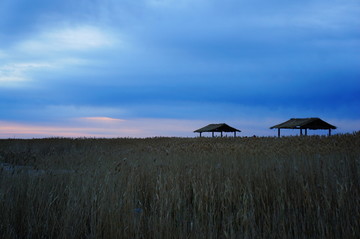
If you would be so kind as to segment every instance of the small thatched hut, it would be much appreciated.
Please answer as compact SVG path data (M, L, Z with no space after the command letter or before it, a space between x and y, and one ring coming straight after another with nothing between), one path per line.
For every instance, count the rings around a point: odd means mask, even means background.
M228 125L224 123L219 123L221 124L210 124L202 128L198 129L193 132L198 133L199 133L201 138L202 133L205 132L212 132L212 137L214 137L214 132L219 132L221 133L221 137L223 137L223 132L232 132L234 133L234 137L236 137L236 132L241 132L241 131Z
M324 121L319 118L291 118L291 119L287 121L277 125L270 127L270 129L278 128L278 137L280 137L280 129L300 129L300 135L303 135L303 128L305 131L305 135L307 135L307 130L309 129L313 130L322 129L326 129L330 132L328 134L330 137L331 133L331 129L336 129L337 127L330 124Z

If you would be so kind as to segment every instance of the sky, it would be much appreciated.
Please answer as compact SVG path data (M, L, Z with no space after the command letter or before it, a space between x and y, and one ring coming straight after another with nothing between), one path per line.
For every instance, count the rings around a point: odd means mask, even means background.
M308 0L298 1L272 0L51 0L0 0L0 138L85 137L150 137L159 136L196 137L193 131L211 123L226 123L242 131L238 136L277 136L277 131L268 128L291 118L318 117L338 127L333 133L351 133L360 129L360 0ZM297 135L298 131L288 130L283 133ZM308 134L326 134L327 132L315 131Z

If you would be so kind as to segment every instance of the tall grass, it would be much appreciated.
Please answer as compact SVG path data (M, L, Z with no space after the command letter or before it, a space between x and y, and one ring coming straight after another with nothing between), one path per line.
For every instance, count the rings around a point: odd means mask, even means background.
M3 166L0 175L0 238L7 238L358 238L360 234L360 187L359 182L360 160L360 132L346 135L270 138L163 138L139 139L73 139L61 138L22 140L14 139L0 140L0 162Z

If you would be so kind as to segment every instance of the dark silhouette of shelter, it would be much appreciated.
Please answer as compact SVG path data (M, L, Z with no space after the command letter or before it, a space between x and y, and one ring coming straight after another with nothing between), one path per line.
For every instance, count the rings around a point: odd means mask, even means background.
M219 132L221 133L221 137L223 136L223 132L234 132L234 137L236 137L236 132L241 132L241 131L228 125L224 123L219 123L221 124L210 124L202 128L198 129L193 132L198 133L200 133L200 138L203 132L212 132L212 137L214 137L214 132Z
M280 129L300 129L300 135L303 135L303 128L305 131L305 135L307 135L307 130L309 129L313 130L322 129L328 129L329 131L329 137L331 134L331 129L336 129L336 127L324 121L319 118L291 118L291 119L287 121L277 125L270 127L270 129L278 128L278 137L280 137Z

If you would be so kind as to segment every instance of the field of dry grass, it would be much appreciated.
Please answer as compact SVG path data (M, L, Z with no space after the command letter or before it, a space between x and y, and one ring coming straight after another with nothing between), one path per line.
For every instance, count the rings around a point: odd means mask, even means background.
M0 238L360 238L360 133L344 135L272 138L268 137L248 138L178 138L120 139L76 139L58 138L25 140L15 139L0 139Z

